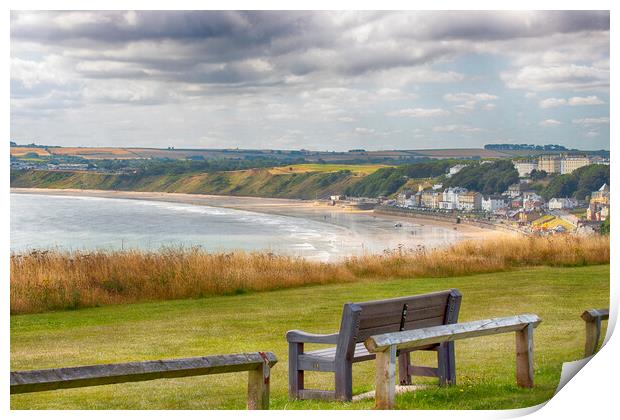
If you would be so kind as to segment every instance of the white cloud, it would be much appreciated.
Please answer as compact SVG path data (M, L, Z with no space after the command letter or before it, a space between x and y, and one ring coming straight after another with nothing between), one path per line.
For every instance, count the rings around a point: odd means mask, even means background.
M450 115L450 112L446 110L438 108L408 108L387 113L386 115L391 116L399 116L419 118L439 117L444 116Z
M459 103L460 104L455 106L455 111L462 114L470 112L476 109L477 105L482 102L487 102L480 107L485 110L490 110L495 108L495 104L490 102L498 99L498 96L487 93L450 93L443 96L444 101Z
M523 67L517 70L509 71L501 73L500 76L509 88L539 91L558 90L568 90L605 89L609 88L609 69L599 68L591 66L569 64L545 67L534 65Z
M67 83L71 77L71 73L63 57L56 55L50 55L41 61L35 61L12 57L10 63L11 79L20 81L26 88L32 88L40 84L45 83L56 85L61 85Z
M605 102L601 100L596 96L589 96L585 97L571 97L568 102L570 106L579 106L600 105L605 103Z
M451 102L467 102L471 101L476 102L497 100L498 96L486 93L474 93L476 94L468 93L457 93L453 94L446 94L443 96L444 100Z
M539 125L545 127L550 127L557 126L562 124L560 121L552 119L548 119L539 122Z
M589 118L573 119L572 121L574 124L587 125L609 124L609 118L607 117L595 117L593 118Z
M356 127L355 130L356 133L364 135L372 135L377 133L377 131L375 129L362 127Z
M581 97L576 96L572 97L567 100L563 98L548 98L540 101L539 104L540 108L549 108L556 107L564 105L575 106L583 106L600 105L605 103L597 96L593 96Z
M481 132L486 131L484 129L467 125L453 124L448 125L432 127L434 132L459 132L468 133Z
M557 107L562 105L566 105L567 101L565 99L561 98L560 99L556 98L550 98L542 100L539 103L539 107L544 109L548 108Z

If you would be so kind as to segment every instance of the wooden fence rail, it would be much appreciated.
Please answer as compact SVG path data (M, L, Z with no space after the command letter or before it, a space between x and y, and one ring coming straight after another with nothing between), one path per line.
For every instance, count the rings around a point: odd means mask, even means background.
M586 333L586 338L584 354L584 358L591 356L596 352L601 333L601 324L603 320L609 320L609 309L591 309L583 312L581 318L585 321Z
M272 352L257 352L250 353L205 356L203 357L108 364L25 371L16 371L10 373L10 394L17 394L52 390L143 381L165 378L174 378L207 375L234 372L248 371L248 386L247 409L269 409L269 391L270 369L278 360Z
M394 408L395 394L396 351L416 348L431 344L439 344L456 340L509 332L516 332L516 370L517 384L522 387L533 387L533 330L541 321L537 315L528 314L515 316L444 325L399 332L388 333L372 336L365 341L365 345L369 352L377 354L376 361L376 408L389 409Z

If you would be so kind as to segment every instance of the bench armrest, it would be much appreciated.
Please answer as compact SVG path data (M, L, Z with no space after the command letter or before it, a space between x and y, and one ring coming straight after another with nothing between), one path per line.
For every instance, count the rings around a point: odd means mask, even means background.
M291 330L286 333L286 338L289 343L293 342L298 343L305 343L328 344L337 344L339 333L327 334L315 334L306 332L299 330Z

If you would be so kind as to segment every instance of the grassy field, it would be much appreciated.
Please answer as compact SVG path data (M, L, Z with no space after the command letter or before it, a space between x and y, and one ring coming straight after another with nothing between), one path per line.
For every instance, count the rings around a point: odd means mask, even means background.
M345 170L351 171L354 175L368 175L383 167L387 167L384 165L375 164L365 165L330 164L329 164L297 164L299 165L294 165L270 168L270 173L275 174L303 173L310 172L335 172Z
M11 317L11 370L18 370L241 352L270 350L275 352L279 360L272 373L272 409L367 409L373 406L372 400L349 403L306 401L289 402L287 396L287 347L284 335L288 329L301 329L312 332L332 332L338 329L342 305L346 302L386 298L423 293L457 287L463 294L460 321L525 313L537 313L544 321L535 331L535 388L521 390L515 386L514 334L506 334L460 341L456 344L457 360L457 386L439 389L435 380L415 378L417 382L427 384L427 389L397 396L397 409L500 409L530 406L549 400L558 383L562 362L580 359L584 343L583 321L579 317L583 309L609 306L609 265L567 268L551 267L525 268L509 272L456 277L406 279L323 285L219 297L123 305ZM11 409L244 409L247 375L240 373L204 377L163 380L11 396ZM374 362L364 362L354 366L354 394L372 390ZM309 372L307 387L333 388L333 375ZM430 363L425 357L414 356L414 361Z
M43 148L33 147L11 147L10 152L11 156L22 157L30 153L35 153L40 156L50 156L49 152Z

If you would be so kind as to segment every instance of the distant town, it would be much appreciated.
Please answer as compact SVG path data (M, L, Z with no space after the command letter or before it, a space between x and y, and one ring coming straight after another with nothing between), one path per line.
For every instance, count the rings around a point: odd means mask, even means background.
M487 195L461 187L445 187L441 184L435 184L425 189L420 185L418 191L405 190L401 192L394 198L381 197L377 199L334 196L330 197L332 205L350 205L360 208L376 208L380 211L392 212L396 210L395 214L420 213L442 217L454 217L460 222L480 223L500 225L509 229L517 229L527 233L542 234L573 232L589 234L600 230L601 224L609 218L610 190L608 183L604 183L596 190L591 192L588 201L569 197L553 197L547 201L531 187L533 178L541 179L547 176L571 174L577 169L591 165L609 165L609 159L598 156L580 155L543 155L536 159L522 159L511 161L519 175L519 182L512 184L503 193L495 195ZM445 178L449 179L469 165L457 164L448 169ZM487 164L492 161L484 161L480 164Z

